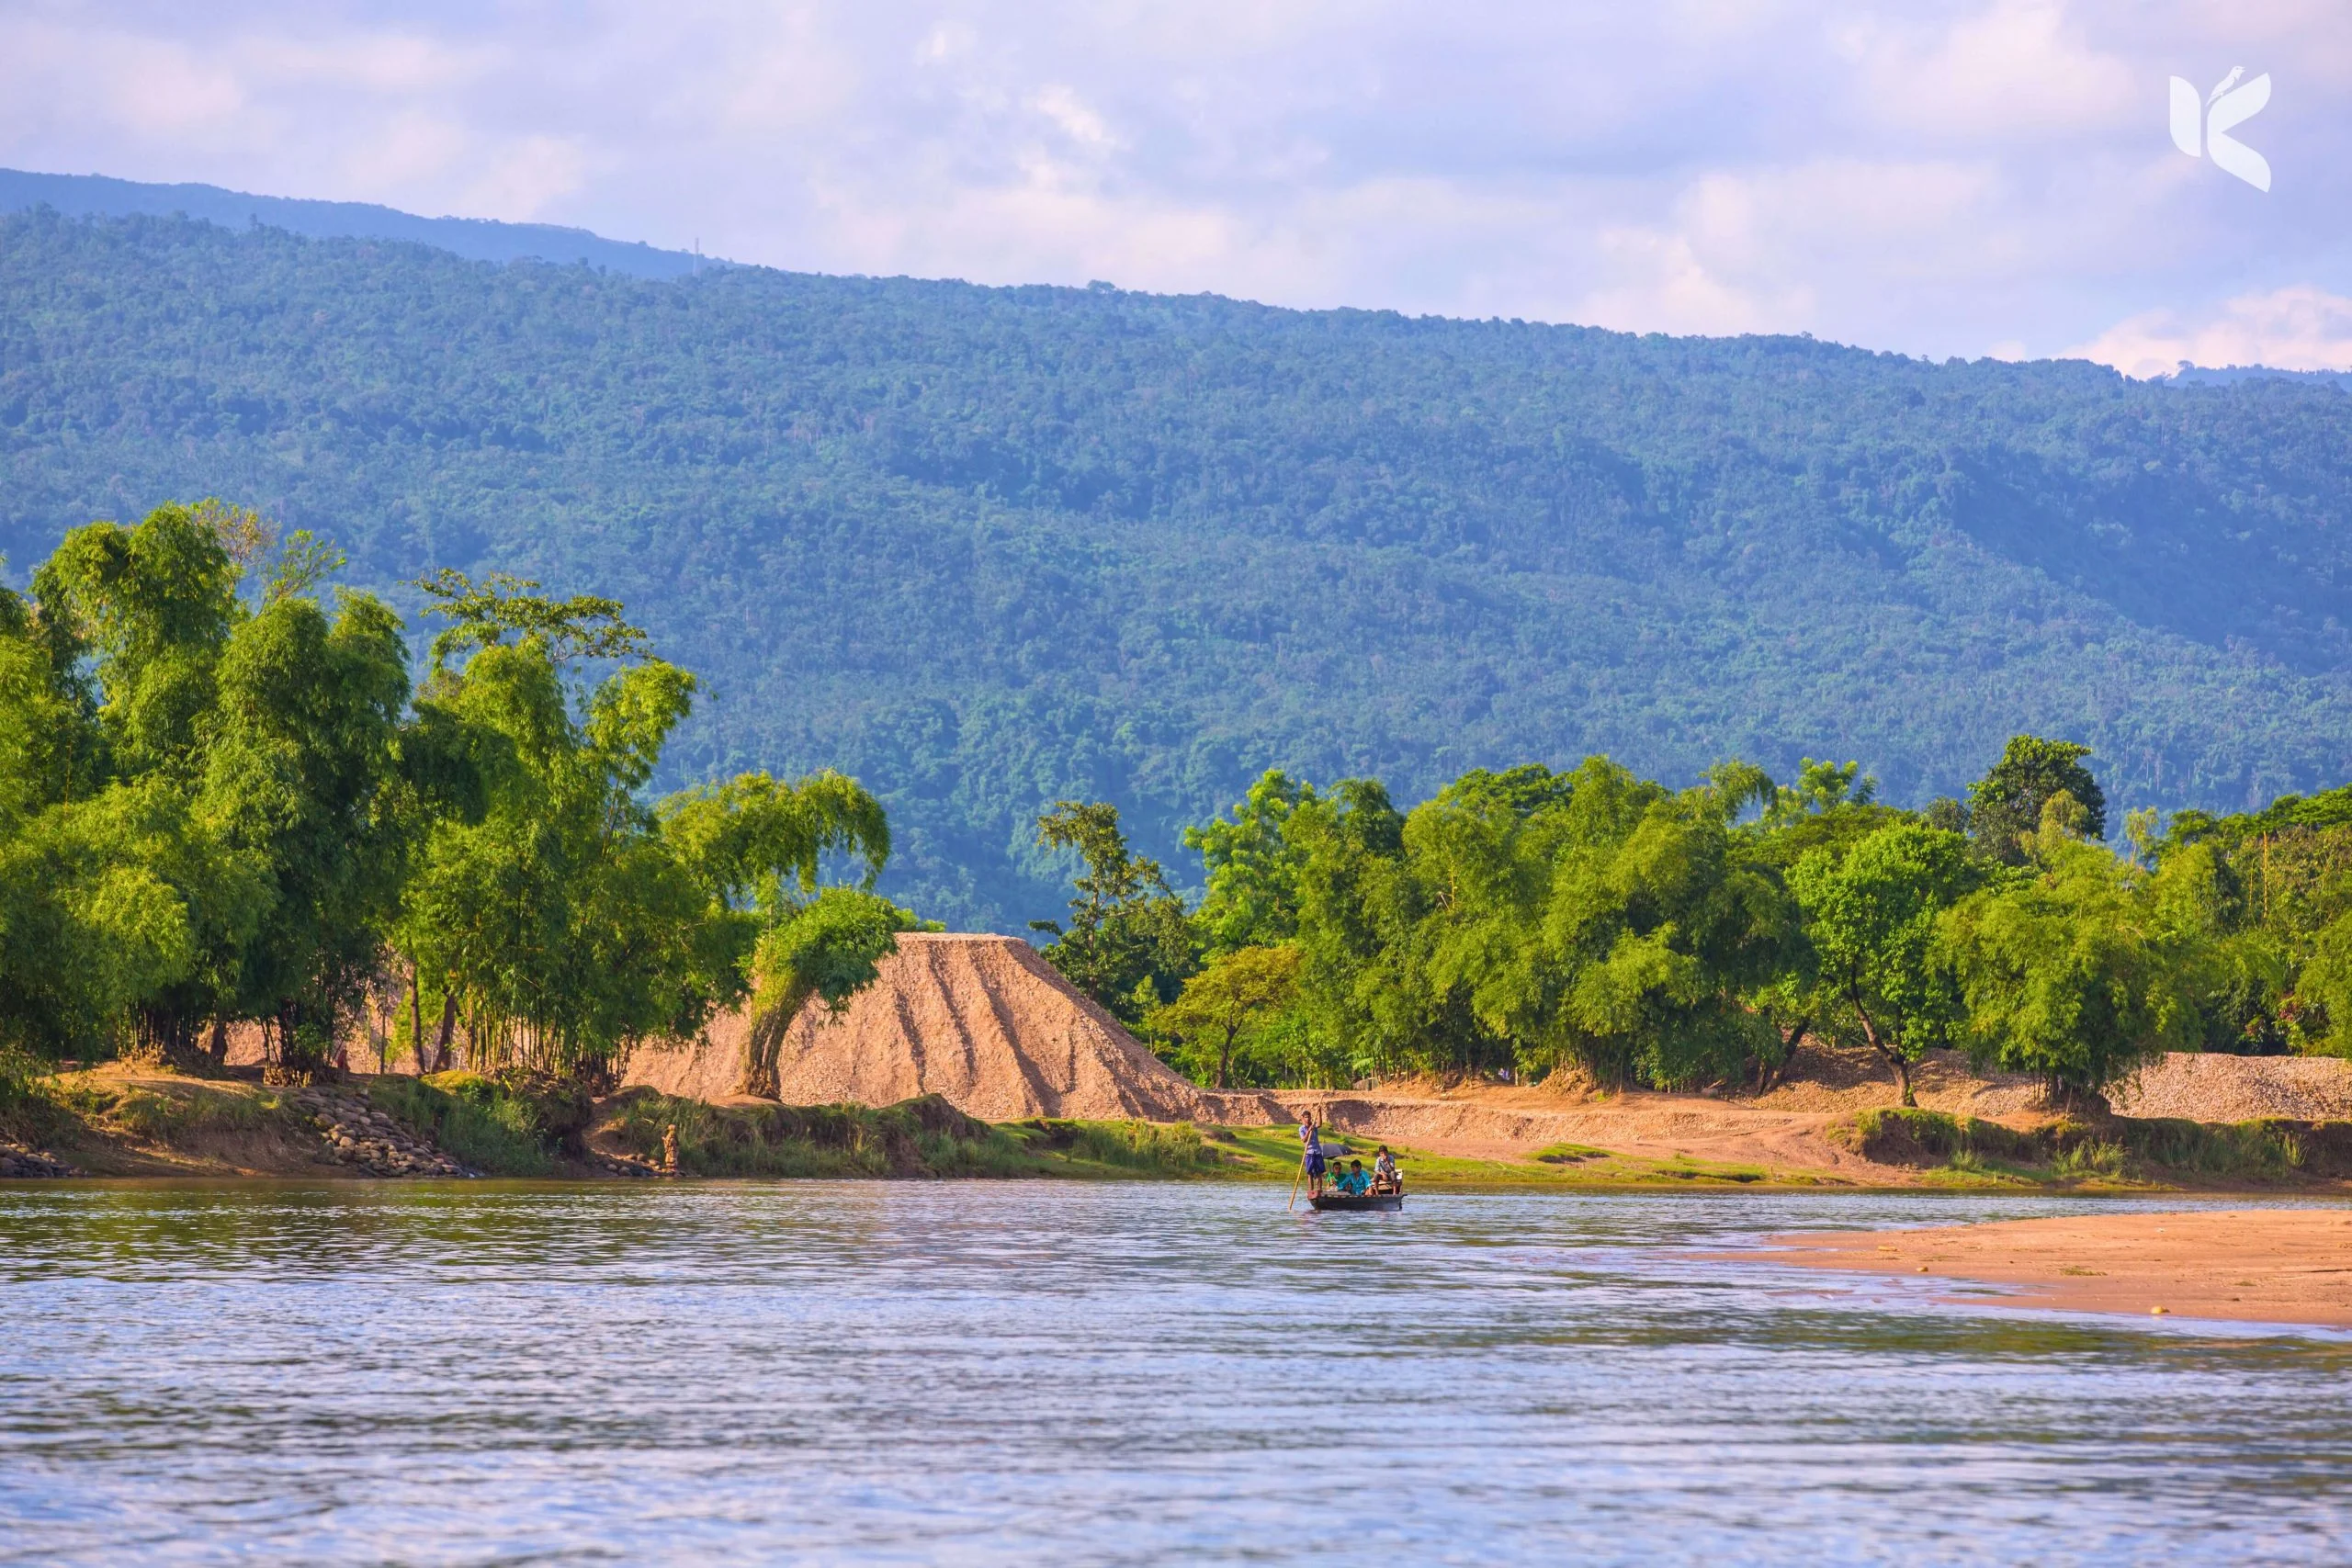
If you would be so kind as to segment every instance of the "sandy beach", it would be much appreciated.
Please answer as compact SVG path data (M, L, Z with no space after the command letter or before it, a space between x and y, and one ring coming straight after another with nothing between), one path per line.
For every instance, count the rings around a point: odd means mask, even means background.
M1894 1275L1919 1275L2018 1287L2015 1303L2046 1308L2352 1327L2352 1207L2075 1215L1933 1229L1798 1234L1776 1236L1771 1261L1805 1267Z

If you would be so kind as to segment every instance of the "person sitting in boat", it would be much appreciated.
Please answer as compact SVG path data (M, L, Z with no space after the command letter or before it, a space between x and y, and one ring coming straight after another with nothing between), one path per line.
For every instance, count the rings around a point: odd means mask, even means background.
M1401 1191L1401 1176L1395 1159L1388 1147L1383 1144L1378 1150L1374 1167L1372 1191L1385 1194Z
M1350 1196L1363 1196L1370 1190L1371 1179L1360 1158L1350 1162L1350 1168L1338 1178L1337 1186L1342 1194Z

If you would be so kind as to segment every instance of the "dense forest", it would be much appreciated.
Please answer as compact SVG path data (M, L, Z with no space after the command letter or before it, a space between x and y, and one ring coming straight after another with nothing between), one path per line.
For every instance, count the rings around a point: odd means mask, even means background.
M396 1056L593 1091L612 1088L638 1043L696 1032L721 1008L750 1007L741 1089L773 1096L785 1025L813 998L839 1005L869 982L917 917L872 889L894 847L884 803L837 771L782 782L763 770L655 795L665 751L702 692L611 599L443 567L412 583L439 630L413 660L403 618L373 593L338 587L339 548L211 500L71 530L20 592L0 588L0 1100L21 1094L56 1059L119 1055L217 1070L232 1027L260 1026L270 1076L300 1081L370 1042L379 1068ZM2088 1097L2161 1049L2352 1053L2352 786L2234 816L2131 810L2111 850L2107 795L2082 744L2018 734L1966 792L1910 811L1885 803L1859 763L1804 761L1791 784L1736 760L1676 790L1605 758L1467 772L1408 810L1366 776L1322 787L1269 769L1228 811L1183 831L1204 891L1189 900L1127 839L1114 803L1064 798L1032 824L1037 844L1079 864L1065 920L1039 923L1048 961L1204 1084L1326 1084L1411 1072L1577 1073L1603 1086L1767 1085L1807 1038L1873 1051L1908 1104L1911 1063L1944 1046Z
M749 1001L753 1021L741 1086L771 1093L781 1028L814 996L838 1001L868 981L913 918L869 888L891 851L883 808L848 778L822 772L792 784L755 772L649 803L642 795L700 689L606 598L544 596L527 581L441 570L417 585L443 624L415 679L402 620L375 595L326 588L345 563L339 550L300 532L280 538L256 513L211 502L163 507L132 527L100 522L74 530L33 574L29 595L0 588L0 1100L58 1059L125 1055L201 1070L222 1066L232 1026L261 1026L270 1076L300 1082L371 1036L383 1064L395 1039L423 1071L469 1066L602 1089L639 1039L696 1031L717 1010Z
M474 263L420 245L38 211L0 219L0 536L17 590L71 528L207 493L231 497L347 555L349 581L412 617L428 602L409 581L443 566L620 597L665 653L705 681L647 786L659 794L754 771L854 774L888 808L895 852L879 890L954 926L1014 930L1055 908L1078 840L1039 840L1033 824L1058 800L1102 802L1193 893L1179 839L1263 773L1383 779L1400 810L1474 771L1609 754L1641 776L1687 782L1734 755L1792 779L1805 755L1861 758L1891 804L1958 795L2018 730L2090 745L2117 805L2239 812L2352 775L2345 601L2352 494L2352 396L2325 381L2147 386L2083 363L1927 363L1795 338L1663 339L1566 327L1272 310L1220 299L804 276L748 267L660 281L572 266Z
M1401 1074L1495 1073L1537 1080L1566 1070L1600 1086L1768 1088L1805 1040L1874 1053L1907 1106L1913 1065L1932 1048L1962 1049L1980 1064L2041 1077L2061 1099L2093 1096L2163 1050L2352 1055L2352 786L2224 819L2185 810L2160 837L2154 808L2129 812L2111 850L2106 796L2080 744L2018 735L1966 793L1910 811L1886 805L1859 764L1805 761L1788 785L1747 762L1720 763L1700 784L1674 791L1598 755L1564 773L1538 764L1464 773L1421 805L1401 811L1378 780L1348 779L1326 790L1271 771L1228 813L1185 834L1205 870L1206 896L1188 909L1156 862L1132 852L1106 804L1063 802L1039 824L1043 838L1078 848L1087 867L1046 956L1204 1083L1334 1085Z

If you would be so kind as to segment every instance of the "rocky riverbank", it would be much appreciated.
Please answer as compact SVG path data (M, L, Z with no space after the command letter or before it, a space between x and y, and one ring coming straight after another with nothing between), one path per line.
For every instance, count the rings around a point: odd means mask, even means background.
M289 1099L308 1116L325 1145L325 1157L359 1174L386 1178L411 1177L464 1178L478 1175L437 1146L428 1135L404 1125L373 1104L365 1089L355 1086L333 1088L316 1087L290 1090Z

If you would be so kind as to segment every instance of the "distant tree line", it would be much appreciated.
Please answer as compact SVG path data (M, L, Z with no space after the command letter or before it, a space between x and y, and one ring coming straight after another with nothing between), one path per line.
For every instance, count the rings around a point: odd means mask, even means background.
M1527 1079L1571 1069L1606 1086L1770 1085L1804 1039L1867 1049L1911 1104L1911 1069L1929 1049L1956 1048L1984 1066L2041 1076L2063 1097L2095 1095L2156 1052L2185 1049L2352 1053L2352 787L2229 819L2182 811L2159 838L2153 809L2129 814L2120 852L2105 844L2108 805L2080 745L2018 735L1969 794L1910 812L1883 804L1859 765L1806 761L1792 785L1736 761L1675 791L1598 756L1564 773L1538 765L1468 773L1408 812L1374 779L1322 788L1269 771L1224 818L1186 833L1205 868L1205 895L1188 911L1170 894L1160 867L1130 854L1108 807L1067 803L1043 820L1046 840L1077 849L1087 863L1070 919L1046 952L1069 976L1205 1084L1330 1084L1374 1075L1506 1071Z
M697 1030L714 1011L750 999L756 1016L744 1087L772 1091L780 1025L812 995L837 1002L867 980L912 918L866 889L891 852L884 810L860 785L831 772L787 783L756 773L648 804L642 795L698 691L695 676L657 657L611 599L545 597L527 581L443 571L419 584L444 622L417 678L399 616L369 593L322 592L341 557L300 532L282 540L254 513L209 502L163 507L132 527L100 522L74 531L32 576L29 595L0 589L0 1046L17 1064L125 1053L198 1067L221 1062L232 1027L259 1025L273 1076L313 1073L356 1033L413 1055L424 1070L463 1065L607 1083L637 1041ZM828 863L858 874L849 885L823 886Z

